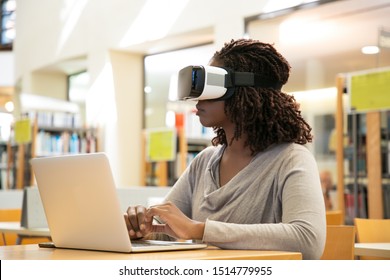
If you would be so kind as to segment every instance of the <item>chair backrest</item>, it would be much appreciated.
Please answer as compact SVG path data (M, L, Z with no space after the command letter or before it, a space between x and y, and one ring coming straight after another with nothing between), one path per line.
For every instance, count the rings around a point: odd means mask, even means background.
M37 243L50 241L50 238L45 237L23 236L18 235L13 233L0 233L0 246L9 245L14 245L18 243L19 242L22 244L35 244ZM20 222L21 220L22 213L22 209L0 209L0 222Z
M386 242L390 242L390 219L371 219L355 218L354 220L357 232L357 242L362 243Z
M390 219L373 219L355 218L354 221L356 227L357 235L357 242L362 243L375 243L390 242ZM384 258L369 257L361 256L360 259L382 259Z
M340 225L327 225L327 230L326 241L324 251L322 255L321 260L354 260L355 227L354 226Z
M327 225L344 225L344 219L343 212L340 210L334 210L330 211L326 211L326 221Z
M0 221L3 222L7 222L20 221L21 217L21 209L0 209Z
M21 218L21 209L0 209L0 222L19 222ZM1 237L0 238L0 246L8 244L15 244L16 242L17 236L16 234L8 233L3 233ZM6 244L4 244L4 237L5 239Z

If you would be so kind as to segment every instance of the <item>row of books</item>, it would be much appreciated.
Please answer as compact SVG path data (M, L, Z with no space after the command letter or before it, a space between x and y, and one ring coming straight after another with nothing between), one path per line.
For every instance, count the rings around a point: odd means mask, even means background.
M66 154L89 153L96 152L97 140L95 136L89 131L84 132L86 133L69 132L65 131L60 133L53 133L42 130L37 133L35 145L36 156L40 156L57 155Z
M7 154L6 147L5 145L1 145L0 148L0 189L6 189L6 188L8 184L7 177L8 179L7 172Z
M365 187L361 187L358 193L358 197L356 199L354 194L353 191L349 190L347 185L347 189L345 195L344 193L345 212L346 220L346 224L353 225L354 223L354 218L359 217L363 218L367 218L368 213L367 204L367 192ZM357 204L356 206L355 204L355 199Z
M349 173L353 174L355 166L358 175L362 176L366 176L367 165L366 160L366 146L362 146L359 150L356 151L356 165L354 165L353 160L354 147L352 145L344 148L344 154L348 164L347 169ZM382 139L381 148L382 173L382 175L390 175L390 141Z
M27 113L29 117L32 121L36 120L38 127L49 127L70 128L81 128L83 125L82 119L80 114L71 113L63 112L38 111L37 111Z
M367 218L368 216L367 190L367 186L361 184L357 185L358 191L357 201L356 196L353 189L353 185L347 184L346 187L346 193L344 194L345 208L346 224L353 224L354 217ZM382 186L383 204L383 213L385 219L390 219L390 185L385 184Z

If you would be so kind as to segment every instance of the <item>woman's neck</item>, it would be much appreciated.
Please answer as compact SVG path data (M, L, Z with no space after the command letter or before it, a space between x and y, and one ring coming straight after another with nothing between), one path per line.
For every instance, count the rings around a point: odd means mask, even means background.
M246 134L241 135L240 139L235 139L231 140L233 136L232 132L231 134L225 132L227 137L227 144L225 150L225 152L229 153L233 155L245 156L252 156L252 152L249 146L245 145L246 140L247 138Z

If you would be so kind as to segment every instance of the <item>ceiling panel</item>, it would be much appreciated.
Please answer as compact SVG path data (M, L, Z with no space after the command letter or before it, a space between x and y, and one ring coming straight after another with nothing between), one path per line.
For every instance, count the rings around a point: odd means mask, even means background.
M377 55L365 55L361 53L361 48L366 45L377 45L380 28L390 29L390 1L377 0L373 1L350 0L348 1L338 1L295 12L287 15L264 20L256 20L248 24L248 33L251 38L255 38L268 43L274 43L276 48L287 58L292 67L291 77L286 89L292 91L334 86L336 74L386 66L390 66L390 49L384 49Z

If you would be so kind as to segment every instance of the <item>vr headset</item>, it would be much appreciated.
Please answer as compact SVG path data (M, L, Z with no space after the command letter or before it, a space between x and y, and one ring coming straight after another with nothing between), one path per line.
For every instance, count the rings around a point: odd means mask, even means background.
M254 73L246 72L234 72L227 68L210 66L187 66L179 71L178 78L178 99L181 100L225 100L230 98L234 93L236 87L241 87L246 86L253 87L272 88L277 90L281 89L282 85L273 81L266 77Z

